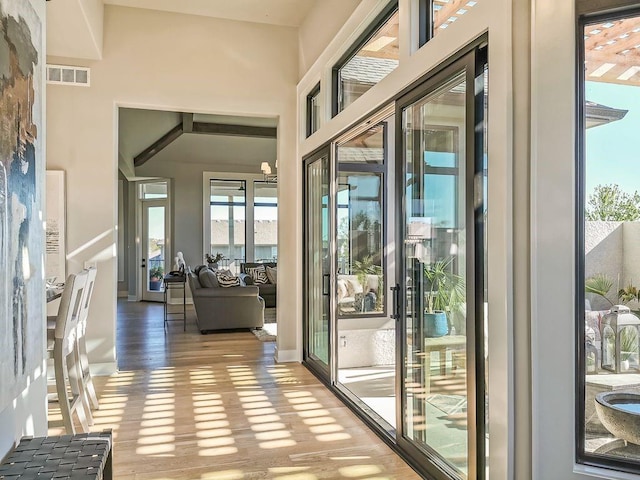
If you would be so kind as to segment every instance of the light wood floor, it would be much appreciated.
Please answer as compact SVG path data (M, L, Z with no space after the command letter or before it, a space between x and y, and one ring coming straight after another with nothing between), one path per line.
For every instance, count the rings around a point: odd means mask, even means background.
M94 413L95 423L91 430L114 429L114 475L118 480L211 479L258 479L305 480L345 478L363 480L400 479L407 480L421 478L409 467L300 364L276 364L273 360L274 342L259 342L249 331L200 335L195 326L193 310L188 311L187 333L183 332L181 322L172 322L166 335L162 328L162 305L121 302L118 306L117 347L119 374L96 379L101 408ZM59 414L51 403L50 416L55 419ZM50 429L50 434L60 434L60 429Z

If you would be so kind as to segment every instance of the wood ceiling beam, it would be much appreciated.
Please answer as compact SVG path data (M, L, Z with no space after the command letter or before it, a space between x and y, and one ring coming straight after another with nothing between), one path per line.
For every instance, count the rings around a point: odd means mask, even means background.
M258 138L277 138L277 127L263 127L239 125L198 122L193 122L193 133L216 135L234 136L238 136Z
M188 133L231 136L238 136L258 138L277 138L277 127L264 127L197 122L193 121L194 114L188 113L183 113L181 123L173 128L159 139L135 157L134 158L134 166L137 167L141 166L178 138L184 133Z
M180 123L143 151L134 158L134 166L137 167L141 166L158 153L178 138L183 134L183 124Z
M183 113L182 116L182 122L183 132L186 133L190 133L193 131L194 115L193 113Z

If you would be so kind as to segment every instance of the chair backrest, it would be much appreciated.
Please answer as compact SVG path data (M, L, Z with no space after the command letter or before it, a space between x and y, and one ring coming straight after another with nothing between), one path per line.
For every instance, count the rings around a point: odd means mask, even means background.
M89 308L91 300L97 274L97 270L95 266L84 270L87 274L87 280L83 292L80 309L79 323L82 324L82 328L86 328L86 323L88 316Z
M88 275L86 271L75 274L70 274L67 278L61 300L56 320L55 337L56 340L65 340L65 345L64 350L67 351L75 342L76 329L79 318L83 292L87 281Z

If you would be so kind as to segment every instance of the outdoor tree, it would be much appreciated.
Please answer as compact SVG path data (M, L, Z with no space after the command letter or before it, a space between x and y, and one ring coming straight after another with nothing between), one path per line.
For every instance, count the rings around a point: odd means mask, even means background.
M632 194L622 191L617 184L597 185L593 193L589 196L588 203L586 210L586 219L590 221L633 221L640 220L640 195L637 191Z

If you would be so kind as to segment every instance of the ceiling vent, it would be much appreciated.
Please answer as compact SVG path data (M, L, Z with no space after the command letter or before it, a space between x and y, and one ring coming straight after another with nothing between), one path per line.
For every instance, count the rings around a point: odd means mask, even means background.
M90 68L70 66L52 65L47 65L47 83L56 84L81 86L90 87Z

